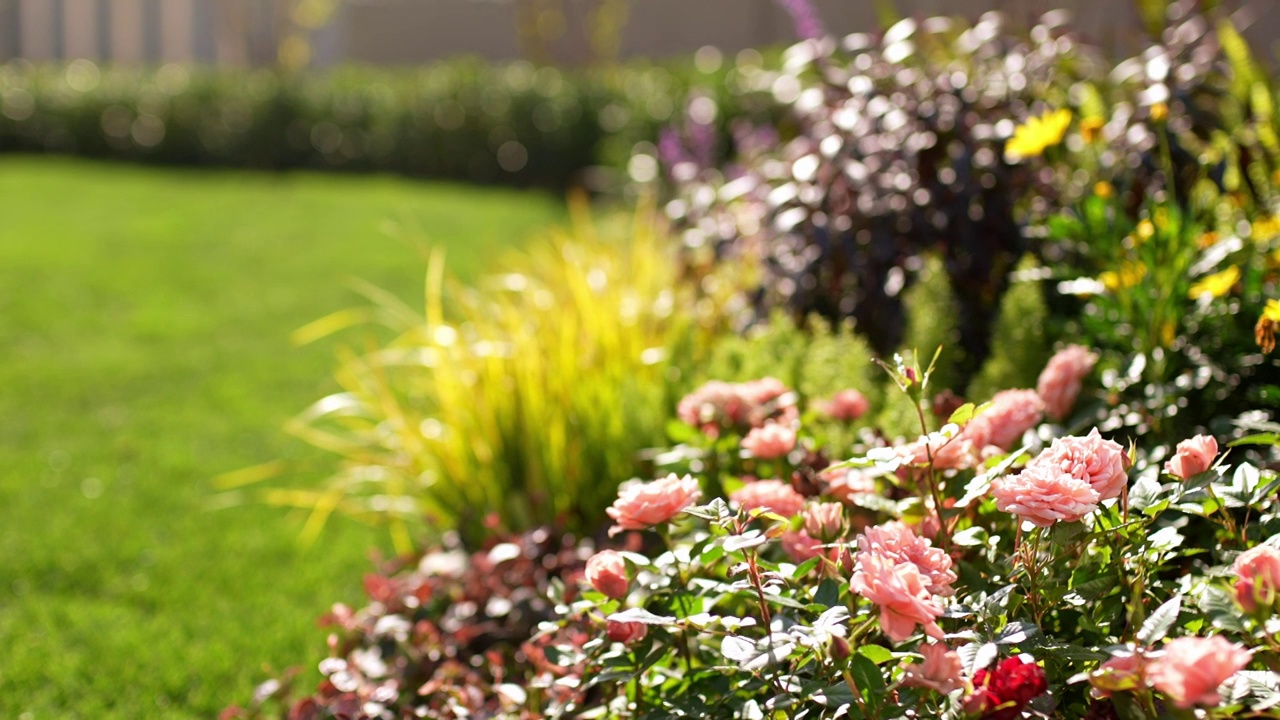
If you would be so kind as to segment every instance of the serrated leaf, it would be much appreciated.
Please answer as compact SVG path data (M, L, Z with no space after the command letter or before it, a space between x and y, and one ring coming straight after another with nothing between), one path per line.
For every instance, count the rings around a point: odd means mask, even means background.
M1142 512L1156 503L1161 494L1161 485L1148 474L1142 474L1128 491L1128 500L1130 509Z
M957 651L966 667L966 676L972 677L976 670L988 668L999 654L999 647L994 643L989 642L984 644L972 643L960 647Z
M723 543L725 550L729 552L733 552L741 550L760 546L767 542L767 537L758 530L752 529L740 535L732 535L726 538Z
M795 642L785 635L773 634L754 642L746 638L733 635L724 638L721 645L721 654L727 659L738 664L742 668L749 671L757 671L782 661L789 656L796 646Z
M715 521L723 520L733 515L724 499L720 498L716 498L704 505L690 507L683 510L685 514L704 519Z
M1208 586L1201 594L1197 603L1198 609L1206 615L1214 626L1221 629L1239 632L1243 631L1245 627L1235 603L1233 595L1216 586Z
M676 624L676 618L669 616L660 616L641 608L631 608L627 610L612 614L607 619L612 621L623 622L636 622L648 625L668 626Z
M1147 617L1136 636L1139 643L1149 646L1164 638L1176 623L1180 611L1183 596L1179 594L1164 603Z
M1040 629L1035 624L1022 621L1014 621L1007 624L997 635L993 641L998 644L1016 645L1040 634Z

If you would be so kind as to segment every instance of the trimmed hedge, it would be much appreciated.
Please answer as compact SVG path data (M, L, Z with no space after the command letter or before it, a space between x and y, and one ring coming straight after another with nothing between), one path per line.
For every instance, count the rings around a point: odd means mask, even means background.
M390 172L416 176L559 188L578 183L607 184L610 175L584 176L589 167L624 169L636 143L654 140L660 128L679 114L692 88L712 88L724 128L736 116L768 112L771 103L743 91L742 70L729 66L701 73L689 65L630 64L609 70L569 71L517 62L498 66L466 58L415 69L348 68L296 76L268 70L166 66L155 69L108 69L83 60L60 66L35 66L21 61L0 66L0 152L50 152L154 163L280 169L300 168Z

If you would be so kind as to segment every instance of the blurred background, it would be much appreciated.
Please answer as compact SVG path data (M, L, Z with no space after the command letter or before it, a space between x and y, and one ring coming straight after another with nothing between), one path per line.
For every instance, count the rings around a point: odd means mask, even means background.
M493 60L529 59L534 61L579 64L637 57L672 57L707 45L728 53L791 42L796 29L786 6L773 0L643 0L0 0L0 60L19 58L35 61L82 59L112 63L194 63L267 66L279 63L320 67L342 64L412 65L466 54ZM1114 49L1130 45L1142 36L1136 6L1095 0L1025 0L993 4L979 0L903 0L892 4L893 11L905 15L976 15L996 9L1025 24L1052 8L1072 11L1074 27L1095 44ZM856 3L820 0L811 4L828 32L843 34L873 30L882 19L875 2ZM1246 36L1265 45L1275 41L1280 25L1274 2L1256 2L1247 8Z

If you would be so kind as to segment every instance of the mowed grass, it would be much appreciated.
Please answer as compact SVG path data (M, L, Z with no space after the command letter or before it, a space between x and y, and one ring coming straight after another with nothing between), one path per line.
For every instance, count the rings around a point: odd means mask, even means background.
M309 550L298 547L301 518L284 510L253 505L216 510L213 476L276 458L306 458L310 452L279 429L285 419L332 389L333 344L291 348L287 335L306 322L359 301L344 282L361 277L419 305L426 265L419 239L446 246L451 271L472 278L505 248L562 219L562 205L549 195L365 177L192 172L0 155L0 718L211 718L227 704L247 701L267 666L313 666L324 652L324 634L315 621L334 601L359 602L370 549L385 545L383 532L336 519Z

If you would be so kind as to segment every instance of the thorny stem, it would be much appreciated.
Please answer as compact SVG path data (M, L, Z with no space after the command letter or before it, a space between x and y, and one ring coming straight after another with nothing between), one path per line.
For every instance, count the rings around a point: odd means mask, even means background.
M1038 528L1032 532L1030 542L1023 545L1023 553L1022 564L1027 575L1029 590L1028 597L1037 626L1041 626L1043 612L1040 606L1040 600L1036 583L1038 572L1038 556L1042 531Z
M919 402L914 402L924 438L924 444L928 461L927 481L939 527L937 535L941 549L945 552L950 553L950 536L948 527L942 515L943 504L935 473L932 449L928 441L929 428L923 409Z
M771 616L760 579L759 567L757 561L757 555L753 552L747 552L746 557L748 564L749 577L758 599L763 622L766 629L771 628Z

